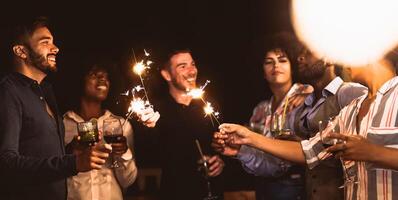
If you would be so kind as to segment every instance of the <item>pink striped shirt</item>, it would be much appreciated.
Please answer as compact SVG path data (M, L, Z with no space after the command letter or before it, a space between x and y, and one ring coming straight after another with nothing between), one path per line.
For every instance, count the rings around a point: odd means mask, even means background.
M336 119L341 133L348 134L357 134L367 138L370 142L388 147L398 148L398 77L394 77L388 81L378 90L375 101L370 105L370 109L361 122L360 126L360 130L356 130L356 119L360 106L367 96L366 94L354 100L341 111ZM371 163L363 162L345 161L344 164L348 170L348 174L357 180L359 184L348 184L345 190L345 199L349 200L356 199L365 200L369 199L386 200L398 199L398 172L388 169L379 168ZM321 143L319 134L308 140L302 141L302 146L306 159L309 168L314 168L324 159L331 155L325 155L324 149Z

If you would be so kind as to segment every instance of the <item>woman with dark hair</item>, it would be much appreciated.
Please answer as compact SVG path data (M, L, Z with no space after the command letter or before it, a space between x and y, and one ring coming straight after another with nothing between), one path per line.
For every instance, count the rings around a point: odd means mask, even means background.
M268 137L275 138L281 138L291 140L297 140L300 139L292 134L289 130L287 120L291 110L300 105L304 102L305 97L314 90L311 86L298 83L294 83L292 76L299 46L294 37L288 34L282 33L274 36L266 43L263 51L263 66L264 78L267 82L272 94L270 98L261 102L256 106L250 119L250 128ZM305 199L304 180L304 172L303 168L292 164L271 156L246 145L238 145L234 146L224 146L221 150L224 155L233 156L240 160L245 170L250 173L260 177L256 181L256 198L259 200L267 199L271 200L288 199ZM220 149L216 141L212 143L214 147Z

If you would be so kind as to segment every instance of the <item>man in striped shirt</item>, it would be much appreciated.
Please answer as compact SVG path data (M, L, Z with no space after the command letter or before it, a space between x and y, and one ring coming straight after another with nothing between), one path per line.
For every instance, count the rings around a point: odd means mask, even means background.
M342 140L342 142L327 149L323 145L319 133L309 140L305 140L300 143L296 142L269 139L252 132L243 126L232 124L222 124L219 130L223 133L232 133L237 135L234 139L234 143L250 145L281 158L295 162L308 165L308 167L313 168L320 164L322 160L333 159L329 152L336 152L336 156L343 158L348 175L354 180L345 186L345 199L391 199L398 198L398 173L392 170L398 170L398 151L393 147L398 147L398 120L397 116L398 112L398 77L396 77L395 70L389 61L384 60L377 63L363 67L350 69L353 80L365 85L369 88L369 92L355 100L341 111L336 119L339 126L340 134L332 133L331 136Z

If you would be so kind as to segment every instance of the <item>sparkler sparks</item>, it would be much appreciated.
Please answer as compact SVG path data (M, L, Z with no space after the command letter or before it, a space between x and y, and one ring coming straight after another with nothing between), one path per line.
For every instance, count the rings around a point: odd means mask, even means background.
M206 101L205 101L203 96L205 87L210 83L210 80L206 80L205 84L202 86L201 87L192 89L187 91L187 95L191 96L194 99L201 99L204 104L204 106L203 108L205 113L205 117L209 116L212 123L214 127L214 124L213 119L218 123L216 124L220 125L220 123L218 119L220 114L219 112L216 112L210 102Z
M187 92L187 96L188 95L195 99L201 99L203 100L204 88L211 82L208 80L206 80L205 84L199 88L192 89Z
M144 90L146 100L149 101L149 100L142 76L145 71L150 69L150 65L154 63L148 59L150 54L144 49L145 57L146 57L145 59L140 61L141 62L136 62L136 63L133 67L133 71L139 76L143 90ZM134 59L136 60L134 52L134 50L133 49Z
M132 98L131 99L130 104L128 108L128 113L127 113L125 118L130 119L133 114L138 114L138 115L144 110L149 107L153 107L150 103L144 83L143 79L143 75L144 75L146 71L150 69L150 65L154 63L148 59L150 54L144 49L145 57L147 57L139 62L138 63L133 49L133 54L135 62L135 63L132 69L134 73L138 75L140 79L141 85L134 86L132 89L130 89L123 93L121 95ZM144 97L140 97L139 92L144 91Z
M133 69L134 73L138 74L140 77L142 74L145 70L151 68L147 65L143 63L145 62L143 60L139 62L134 65Z

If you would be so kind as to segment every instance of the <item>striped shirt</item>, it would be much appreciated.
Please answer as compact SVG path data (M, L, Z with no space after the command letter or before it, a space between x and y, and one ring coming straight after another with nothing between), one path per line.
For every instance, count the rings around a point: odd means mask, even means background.
M352 101L347 107L343 108L336 119L336 123L341 133L354 135L357 134L367 138L370 142L388 147L398 148L398 77L395 77L388 81L378 90L375 101L371 104L368 112L361 121L360 130L356 130L356 118L358 114L360 106L367 96L366 94ZM363 162L345 161L344 164L348 171L348 174L358 182L358 184L348 184L345 190L345 195L347 200L356 199L364 200L369 199L377 199L390 200L398 198L398 173L392 170L379 168L371 163ZM301 142L306 159L309 168L314 168L324 159L329 158L332 154L326 154L318 133L313 138Z

